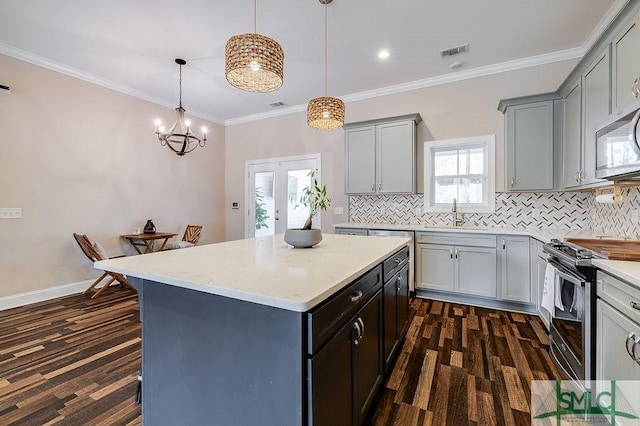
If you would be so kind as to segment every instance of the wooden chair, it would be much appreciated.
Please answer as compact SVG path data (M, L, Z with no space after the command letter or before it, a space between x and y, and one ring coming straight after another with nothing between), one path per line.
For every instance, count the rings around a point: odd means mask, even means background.
M124 287L134 289L123 275L118 273L105 271L95 282L85 290L84 295L95 290L95 294L90 298L93 299L97 297L108 288L114 281L118 281ZM92 243L86 235L74 233L73 236L85 255L93 262L120 257L120 256L109 257L104 254L104 250L99 245ZM111 278L101 288L94 290L95 288L106 276Z
M187 225L186 229L181 241L177 242L171 242L166 244L165 249L166 250L185 248L195 246L198 242L200 238L203 226L199 225Z

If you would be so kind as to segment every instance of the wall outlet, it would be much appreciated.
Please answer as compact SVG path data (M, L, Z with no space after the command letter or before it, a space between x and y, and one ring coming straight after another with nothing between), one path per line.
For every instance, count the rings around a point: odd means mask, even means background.
M0 219L18 219L22 217L22 212L21 208L0 208Z
M538 209L532 209L532 218L535 219L540 219L541 215L540 210Z
M334 207L334 214L337 215L342 215L344 214L344 210L343 207Z
M631 212L631 219L632 223L636 224L639 223L639 210L637 209L633 209Z

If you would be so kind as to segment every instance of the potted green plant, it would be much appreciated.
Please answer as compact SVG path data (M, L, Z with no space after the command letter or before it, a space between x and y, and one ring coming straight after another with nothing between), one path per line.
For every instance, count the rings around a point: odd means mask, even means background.
M303 189L303 193L300 199L300 204L309 209L309 215L303 227L299 229L287 229L284 238L285 242L295 247L311 247L321 242L322 238L320 229L312 229L313 218L321 211L326 211L330 205L331 201L327 194L326 185L320 186L317 177L317 170L312 170L308 175L310 179L310 185Z

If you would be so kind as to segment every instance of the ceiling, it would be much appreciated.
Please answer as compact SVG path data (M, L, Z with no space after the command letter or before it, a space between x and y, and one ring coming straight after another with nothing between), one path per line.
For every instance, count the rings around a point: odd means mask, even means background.
M229 36L253 31L253 1L185 0L180 1L156 0L30 0L26 1L0 0L0 52L75 76L173 108L178 104L178 68L173 59L184 58L188 62L183 71L183 102L186 112L221 123L231 123L304 109L309 99L324 95L324 6L317 0L261 0L257 2L257 32L277 40L285 52L284 85L273 93L261 94L244 92L231 86L224 78L224 48ZM533 1L479 0L334 0L328 7L328 94L348 101L460 79L510 67L520 67L581 56L625 4L627 0L537 0ZM440 50L469 42L469 53L441 60ZM377 58L377 51L387 48L392 55L384 61ZM450 63L464 61L462 68L451 70ZM281 101L286 105L277 109L268 104Z

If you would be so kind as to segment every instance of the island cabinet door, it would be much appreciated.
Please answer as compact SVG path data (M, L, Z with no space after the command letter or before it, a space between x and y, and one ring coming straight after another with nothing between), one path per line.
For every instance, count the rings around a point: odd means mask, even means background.
M384 318L384 349L385 371L389 368L398 343L398 320L397 291L396 282L398 274L385 283L383 297L384 295L384 304L383 308Z
M355 424L361 425L364 421L382 382L383 372L382 339L382 293L378 292L362 309L357 316L356 321L360 326L360 334L354 352L354 380L356 419Z
M344 327L312 358L308 362L308 372L309 376L308 385L309 425L322 425L349 426L353 424L353 419L352 360L354 356L354 342L359 338L358 327L353 320Z

